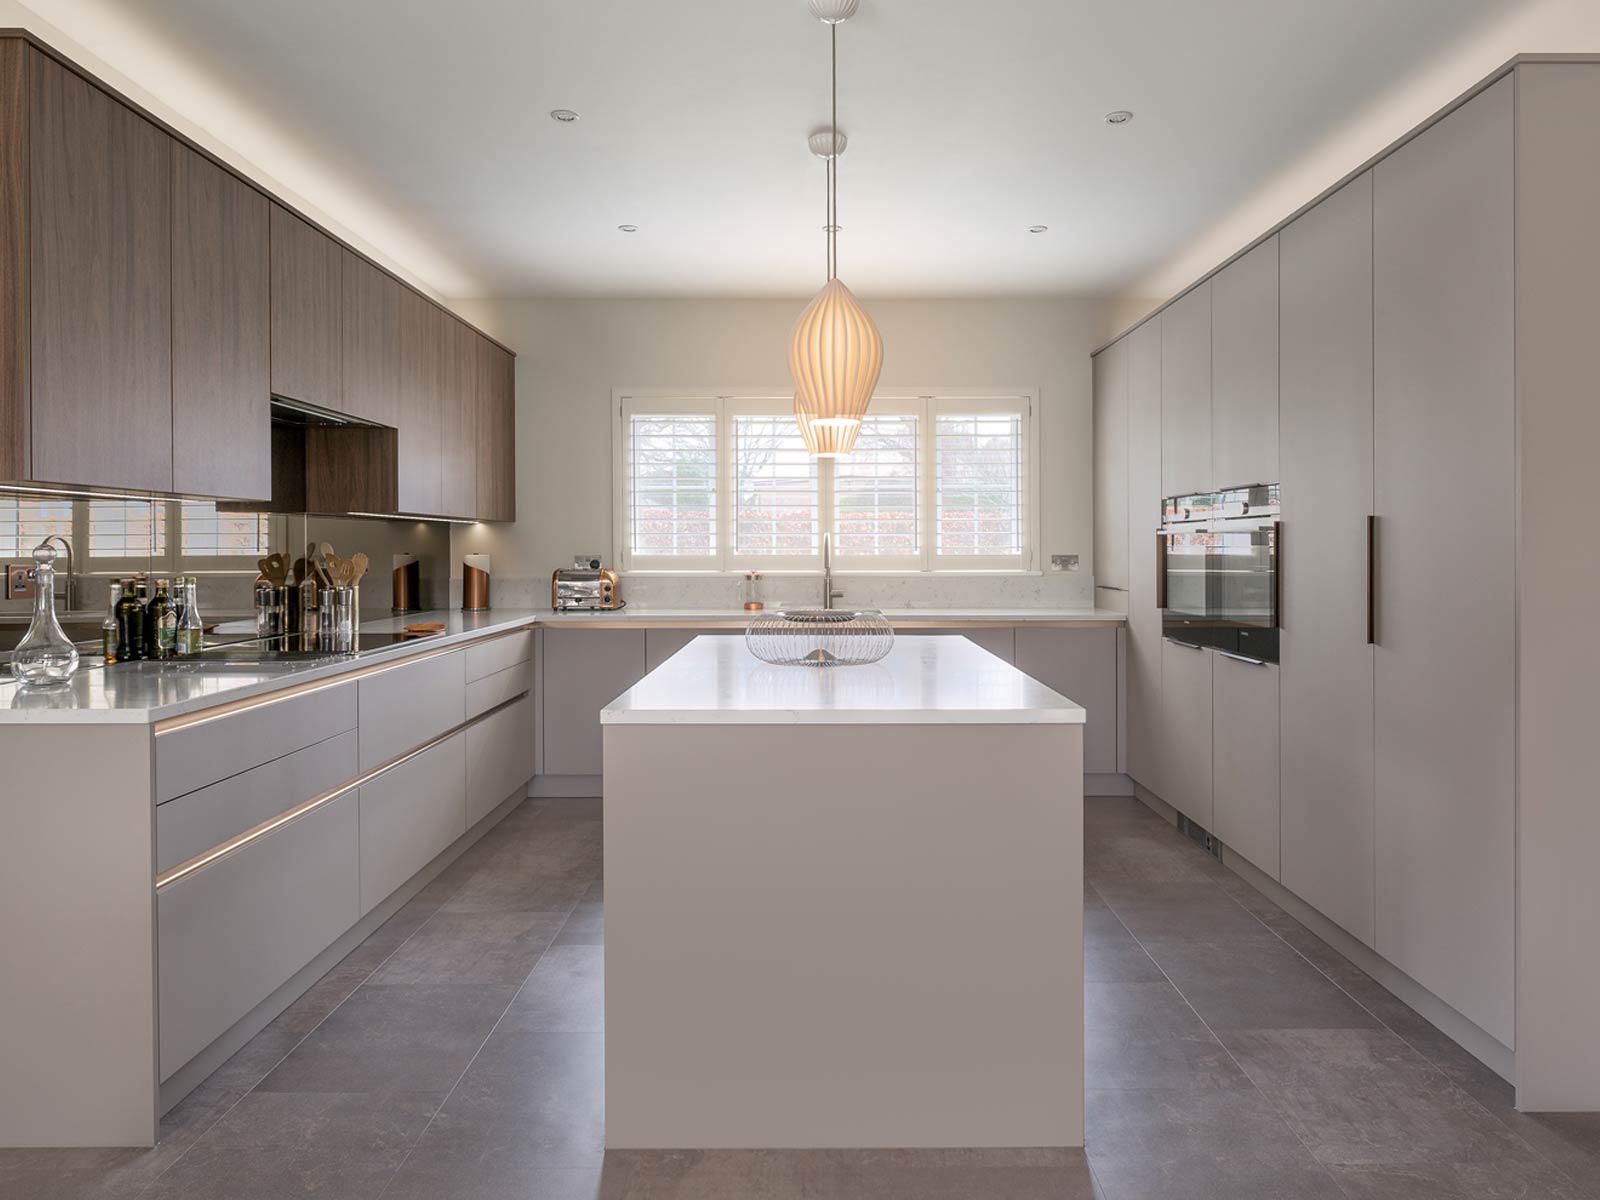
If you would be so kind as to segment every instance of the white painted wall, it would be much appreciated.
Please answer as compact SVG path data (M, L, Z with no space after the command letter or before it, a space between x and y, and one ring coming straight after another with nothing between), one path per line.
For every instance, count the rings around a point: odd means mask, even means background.
M517 351L517 522L456 528L453 539L457 576L463 552L492 554L496 603L509 602L511 580L526 580L547 594L549 572L579 552L612 553L611 404L612 389L686 387L790 389L785 356L788 332L805 300L586 300L460 301L462 313ZM866 300L886 342L883 387L1037 388L1041 399L1035 434L1041 439L1042 554L1078 553L1082 571L1002 585L1010 602L1089 605L1092 594L1091 374L1088 354L1127 313L1127 306L1086 299ZM895 593L899 603L972 602L963 585L916 581ZM652 601L688 605L733 597L712 584L693 592L658 593Z
M1527 0L1460 42L1442 45L1433 61L1408 75L1399 86L1373 97L1370 103L1273 174L1200 237L1185 245L1130 292L1139 296L1170 298L1304 205L1515 56L1542 53L1600 53L1600 4L1592 0Z

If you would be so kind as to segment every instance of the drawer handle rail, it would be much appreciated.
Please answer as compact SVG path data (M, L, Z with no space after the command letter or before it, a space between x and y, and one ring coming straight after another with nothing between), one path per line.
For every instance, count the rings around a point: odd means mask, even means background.
M529 693L524 692L394 758L307 800L157 875L154 888L158 893L187 877L242 850L282 828L321 809L362 786L416 758L431 749L525 698Z
M521 626L462 642L405 655L345 671L329 677L286 687L261 696L249 697L158 721L154 728L156 738L184 729L275 704L418 663L447 654L456 653L503 638L528 633L532 626Z

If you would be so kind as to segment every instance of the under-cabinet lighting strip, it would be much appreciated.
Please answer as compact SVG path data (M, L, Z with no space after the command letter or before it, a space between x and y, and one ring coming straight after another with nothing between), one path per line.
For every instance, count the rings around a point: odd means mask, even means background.
M266 707L364 678L507 637L530 632L533 627L529 624L412 654L403 654L395 658L348 670L329 677L286 687L263 696L249 697L209 707L196 712L164 719L155 723L155 737L159 737L248 711Z
M160 892L192 874L240 851L291 823L323 808L360 787L414 759L446 741L527 697L528 693L523 692L408 751L370 770L301 803L254 827L157 875L154 890Z

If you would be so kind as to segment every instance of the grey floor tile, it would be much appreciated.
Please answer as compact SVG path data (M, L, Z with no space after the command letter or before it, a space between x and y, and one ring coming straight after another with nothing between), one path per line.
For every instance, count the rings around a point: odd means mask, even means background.
M1215 942L1177 941L1144 941L1147 950L1211 1029L1377 1028L1378 1022L1348 995L1283 942L1246 939Z
M520 984L562 928L563 916L558 913L526 913L504 912L483 913L437 912L399 948L370 979L373 985L404 984Z
M602 1034L496 1032L486 1043L419 1142L407 1168L432 1174L492 1161L498 1170L510 1173L555 1168L590 1168L599 1166L604 1146L604 1038Z
M1483 1167L1347 1167L1332 1169L1333 1177L1350 1200L1588 1200L1594 1193L1576 1189L1553 1168L1543 1167L1514 1175Z
M580 902L568 916L563 928L563 932L576 930L597 931L604 928L604 910L602 900L585 900Z
M1252 1089L1157 1091L1108 1091L1088 1091L1086 1140L1089 1161L1108 1200L1343 1200L1342 1193L1327 1170L1313 1159L1262 1095Z
M321 1196L343 1200L377 1200L435 1111L435 1098L396 1094L380 1098L364 1094L281 1094L254 1092L239 1103L160 1178L147 1194L149 1200L197 1200L202 1197L225 1197L229 1200L281 1200L286 1197Z
M382 1200L599 1200L607 1194L602 1187L602 1167L562 1168L532 1168L518 1161L489 1158L471 1162L443 1164L419 1159L414 1155L399 1169Z
M585 895L590 885L587 880L541 877L515 859L483 867L466 882L442 908L447 912L532 912L553 913L563 916L571 912Z
M1087 1087L1110 1089L1167 1089L1249 1087L1249 1081L1220 1041L1207 1029L1171 983L1161 982L1089 983L1085 985L1085 1071Z
M1388 1030L1299 1029L1222 1032L1222 1039L1255 1084L1278 1109L1320 1163L1345 1166L1460 1166L1527 1174L1542 1165L1532 1151L1418 1053Z
M1195 845L1169 828L1152 830L1131 821L1089 830L1086 835L1086 877L1097 885L1103 882L1164 883L1193 882L1214 882L1225 869Z
M1084 948L1085 983L1106 982L1165 982L1165 975L1140 944L1124 931L1116 934L1086 932Z
M528 978L502 1019L497 1029L504 1032L602 1033L604 1029L604 952L601 946L575 945L557 945L546 952Z
M1214 883L1130 883L1097 883L1096 890L1131 934L1140 940L1189 938L1209 941L1229 939L1275 940L1277 935Z
M258 1092L404 1092L432 1094L442 1099L471 1061L514 995L515 985L382 985L366 984L337 1009L258 1085Z

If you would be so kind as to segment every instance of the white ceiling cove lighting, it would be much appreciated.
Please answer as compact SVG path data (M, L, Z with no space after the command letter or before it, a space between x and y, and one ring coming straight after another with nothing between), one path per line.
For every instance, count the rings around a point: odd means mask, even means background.
M838 161L847 144L837 122L837 25L857 12L860 0L807 0L811 13L830 27L831 111L829 126L808 136L808 149L827 163L827 282L798 317L790 336L789 363L795 387L795 419L810 454L817 458L834 458L851 453L881 372L884 346L877 326L837 275L837 191Z

